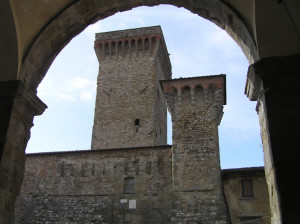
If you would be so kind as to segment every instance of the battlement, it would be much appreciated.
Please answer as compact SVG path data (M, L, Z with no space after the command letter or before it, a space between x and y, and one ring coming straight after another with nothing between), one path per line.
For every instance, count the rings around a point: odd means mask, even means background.
M94 46L95 50L99 63L111 62L109 61L127 58L130 59L148 57L154 57L158 56L164 74L168 77L171 73L171 64L169 58L169 56L165 42L162 31L160 26L149 27L136 29L123 30L111 32L99 33L96 34L96 38Z
M160 83L168 103L169 108L171 113L174 114L175 107L188 107L193 106L202 107L206 105L212 105L219 108L218 114L222 115L222 105L226 105L226 76L222 74L221 75L205 76L202 77L184 78L160 81Z
M164 93L171 95L175 95L177 94L179 98L185 90L189 90L189 91L191 98L191 102L193 105L194 99L195 94L194 96L195 91L202 91L206 94L209 89L213 90L217 90L218 89L222 90L221 93L220 103L222 103L222 105L226 105L226 76L223 74L220 75L206 76L201 77L185 78L184 78L168 80L163 80L160 82Z
M95 34L96 38L95 42L101 41L108 41L124 39L129 38L134 38L140 36L140 37L145 36L149 36L162 35L162 30L160 26L153 26L149 27L146 27L130 29L114 31L110 32L106 32L100 33Z

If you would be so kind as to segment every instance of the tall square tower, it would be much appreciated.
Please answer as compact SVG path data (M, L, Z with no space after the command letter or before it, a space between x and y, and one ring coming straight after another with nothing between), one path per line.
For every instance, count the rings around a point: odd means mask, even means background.
M162 31L160 26L150 27L109 32L96 34L95 47L95 51L100 65L97 83L97 92L94 121L92 140L92 150L103 149L165 145L167 142L167 111L165 99L160 87L159 80L171 79L171 66L167 49L164 39Z

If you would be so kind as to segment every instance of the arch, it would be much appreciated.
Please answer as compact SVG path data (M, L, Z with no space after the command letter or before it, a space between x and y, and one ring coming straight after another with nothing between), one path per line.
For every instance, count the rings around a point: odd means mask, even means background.
M110 56L110 55L109 44L110 46L109 42L106 42L104 45L104 59Z
M117 45L117 49L118 53L117 51L117 57L123 57L123 56L122 41L120 41L122 40L118 41Z
M129 40L126 40L122 42L122 47L123 51L122 49L123 53L123 57L127 57L125 56L129 55Z
M149 49L149 44L150 42L148 37L147 36L144 40L144 47L145 51Z
M139 55L143 55L144 54L143 41L140 37L137 42L137 51Z
M162 4L168 4L184 8L200 16L209 20L228 32L229 34L237 43L242 49L249 62L251 63L258 60L258 55L256 46L251 32L236 12L219 0L213 0L209 1L201 0L183 1L165 0L156 0L150 1L142 0L131 2L116 0L112 5L104 5L100 1L86 0L80 0L75 2L59 14L48 24L43 29L36 38L24 58L19 74L18 79L23 81L28 87L35 91L37 87L42 80L51 64L62 49L68 44L71 39L84 30L87 26L107 17L112 15L117 12L129 10L139 6L152 6Z
M117 45L115 41L112 41L111 44L111 57L115 57L116 55L116 47Z
M190 91L191 89L191 87L189 85L185 85L181 87L181 90L182 92L186 91Z
M189 105L191 100L191 87L187 85L184 85L181 89L181 103L184 105Z
M194 91L203 91L203 86L199 84L195 85L194 89L196 90Z
M155 51L156 41L156 37L155 36L151 38L150 41L150 48L149 46L150 50L150 54L151 56L154 51Z
M136 49L136 44L137 44L135 39L131 39L130 43L131 49L129 53L130 53L130 56L136 56L137 48Z

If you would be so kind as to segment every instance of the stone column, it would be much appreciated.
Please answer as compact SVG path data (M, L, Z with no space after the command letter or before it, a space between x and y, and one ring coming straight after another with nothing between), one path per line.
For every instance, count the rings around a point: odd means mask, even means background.
M226 102L225 83L225 75L220 75L216 76L212 76L182 79L161 81L162 88L165 94L172 117L173 135L172 169L173 175L173 189L176 197L172 211L176 211L172 215L172 221L177 222L185 221L198 222L210 224L221 223L227 223L228 219L227 209L222 188L221 173L219 151L218 126L221 120L223 113L223 106Z
M300 54L295 56L264 59L253 64L249 67L245 93L251 101L258 101L256 110L259 116L264 153L265 173L269 191L270 204L272 217L271 218L272 223L300 223L300 219L299 212L300 208L299 201L299 175L300 165L299 161L300 155L300 144L299 140L300 134L300 90L299 86L300 80Z
M24 86L21 81L10 81L0 82L0 224L13 223L14 206L17 195L18 196L23 178L25 161L25 151L27 143L30 137L30 129L33 125L33 119L35 115L41 115L47 106L38 98L34 92Z

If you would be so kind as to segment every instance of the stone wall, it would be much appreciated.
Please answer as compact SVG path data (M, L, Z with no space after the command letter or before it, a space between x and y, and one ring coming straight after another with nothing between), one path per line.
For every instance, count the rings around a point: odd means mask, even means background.
M224 202L225 195L232 224L236 224L243 220L259 219L262 224L270 224L270 214L267 190L263 167L257 168L231 169L222 171L224 191L219 192L211 190L203 190L177 191L172 189L171 160L172 146L153 147L107 150L32 154L27 155L25 175L20 194L17 200L15 215L15 224L73 223L150 223L212 223L216 224L227 223L220 219L220 202ZM241 179L253 179L254 197L242 197Z
M271 216L269 203L268 188L264 171L264 167L253 167L251 168L230 169L222 170L223 187L230 215L232 224L247 223L247 222L251 223L270 224L271 220L270 216ZM243 188L243 181L247 180L246 184ZM245 196L243 190L247 191Z
M171 166L170 159L171 155L170 146L152 147L110 150L52 153L27 155L24 181L17 202L15 223L25 224L46 223L165 223L169 220L172 197L171 190Z
M178 222L184 220L189 222L213 224L214 223L227 223L229 220L225 199L223 195L222 187L218 135L218 126L222 117L222 113L223 106L226 102L225 85L225 75L219 75L217 76L212 76L162 81L162 86L168 102L172 117L173 127L173 152L172 156L173 186L174 191L178 192L178 200L175 201L177 210L181 214L173 219Z

